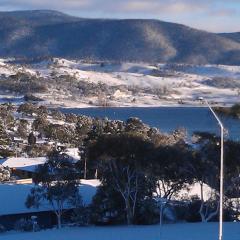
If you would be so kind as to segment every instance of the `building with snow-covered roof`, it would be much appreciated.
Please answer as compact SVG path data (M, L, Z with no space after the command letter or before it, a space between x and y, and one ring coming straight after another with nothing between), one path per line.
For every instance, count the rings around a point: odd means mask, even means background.
M76 162L80 160L81 158L79 154L79 149L77 148L66 148L65 152L70 158L73 162Z
M0 165L1 164L5 167L9 167L12 171L13 175L17 176L21 178L32 178L33 173L34 173L37 166L42 165L47 161L47 157L38 157L34 158L20 157L13 157L11 158L7 158L0 161Z
M5 167L9 167L12 171L13 175L17 176L21 178L32 178L33 174L34 174L37 167L44 164L47 160L47 157L37 157L33 158L25 157L9 157L11 158L2 159L0 160L0 164L4 166ZM68 148L64 151L69 157L72 162L75 163L80 160L80 157L78 148Z
M38 222L41 226L47 227L51 227L57 223L55 214L53 212L52 208L48 202L45 203L38 208L27 208L25 204L28 195L31 189L35 185L31 184L12 184L7 183L3 184L0 184L0 196L1 200L0 209L0 224L4 225L8 230L14 227L15 222L22 218L31 219L31 216L37 216ZM82 197L83 204L87 205L91 204L93 196L96 194L97 187L101 184L99 180L82 180L79 188L79 192ZM66 204L65 209L67 210L70 208Z

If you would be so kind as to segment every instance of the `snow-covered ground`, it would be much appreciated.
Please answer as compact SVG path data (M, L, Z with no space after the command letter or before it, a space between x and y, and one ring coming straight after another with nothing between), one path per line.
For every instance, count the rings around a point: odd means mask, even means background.
M169 224L163 225L160 233L160 228L158 225L150 226L136 226L102 227L98 227L64 228L60 230L50 230L42 231L34 233L25 233L13 232L5 233L0 235L0 239L5 240L45 240L43 239L52 240L97 240L95 239L104 240L173 240L214 240L218 239L218 223L195 223L191 224L184 223L182 224ZM240 240L240 223L224 223L223 240Z
M196 100L200 97L203 97L214 103L222 105L227 104L232 104L240 101L240 87L216 87L212 82L216 77L227 78L226 82L233 80L240 84L240 66L208 65L176 65L170 66L162 64L151 65L144 63L88 63L81 61L62 59L57 59L45 61L35 64L22 66L8 63L4 59L0 59L0 74L10 75L19 72L24 72L45 78L51 78L52 75L68 75L74 77L76 82L82 81L95 84L102 83L112 87L116 87L115 93L110 96L107 96L109 105L118 107L127 106L162 106L195 105L199 106L201 104ZM79 93L74 96L72 92L64 88L61 89L61 83L59 86L52 87L46 94L39 94L38 96L43 98L50 105L56 105L64 107L88 107L97 106L98 96L83 96ZM153 90L161 90L167 90L166 93L155 94ZM136 87L136 91L132 90Z

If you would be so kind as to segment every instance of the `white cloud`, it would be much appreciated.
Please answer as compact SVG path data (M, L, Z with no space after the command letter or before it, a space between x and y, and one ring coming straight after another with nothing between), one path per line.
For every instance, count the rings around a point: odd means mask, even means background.
M153 13L157 13L155 12L162 13L176 14L181 13L187 13L194 10L201 10L205 4L190 4L189 1L184 1L168 0L168 1L150 0L146 1L142 0L136 0L132 1L122 1L118 4L118 8L121 12L121 10L132 12L142 11L143 12L149 11Z
M188 12L194 10L202 11L206 11L209 6L218 5L225 2L222 0L162 0L0 0L0 7L3 9L9 7L19 9L26 9L33 8L31 9L44 8L51 8L65 10L77 10L81 11L82 8L87 9L90 11L94 11L98 10L103 11L107 11L115 9L115 11L130 11L134 12L139 11L158 11L158 8L165 12L176 13L182 13ZM235 3L238 1L236 0L227 0L228 4Z

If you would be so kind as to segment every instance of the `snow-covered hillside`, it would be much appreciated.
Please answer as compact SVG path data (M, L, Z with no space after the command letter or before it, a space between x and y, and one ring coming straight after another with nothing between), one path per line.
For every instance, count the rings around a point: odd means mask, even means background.
M47 101L49 105L58 105L68 107L109 106L154 106L189 105L198 105L202 104L197 100L200 97L204 97L214 104L224 105L239 102L240 98L240 66L208 65L190 65L176 64L167 65L163 64L149 65L145 63L115 63L103 62L91 63L80 61L61 59L57 59L45 60L39 63L22 65L11 63L2 59L0 62L0 75L10 76L19 72L23 72L33 76L37 76L49 87L47 92L35 94Z

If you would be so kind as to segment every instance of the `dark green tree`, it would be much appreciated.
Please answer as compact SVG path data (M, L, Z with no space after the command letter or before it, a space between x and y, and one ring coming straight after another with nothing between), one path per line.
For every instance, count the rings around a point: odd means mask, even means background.
M27 139L28 133L28 121L24 119L21 119L17 121L17 132L18 136L25 139L26 137Z
M0 148L6 148L11 142L11 140L7 132L6 133L6 129L5 129L3 124L1 120L0 121Z
M36 138L33 132L31 132L28 137L28 143L31 147L32 146L36 144Z
M220 148L220 138L213 134L202 132L203 133L197 132L194 134L195 142L195 147L194 160L192 163L192 173L195 181L199 183L201 192L200 197L200 203L201 201L199 212L202 222L208 222L218 214L219 210L219 195L218 191L219 187ZM212 190L209 199L204 199L204 189L206 184L210 186Z
M89 149L89 160L95 162L98 169L99 175L103 185L106 185L118 192L125 207L126 218L128 224L132 224L134 221L137 205L147 194L145 191L146 180L142 164L143 162L148 160L148 157L152 149L152 143L140 135L123 133L116 135L101 135L98 139Z

